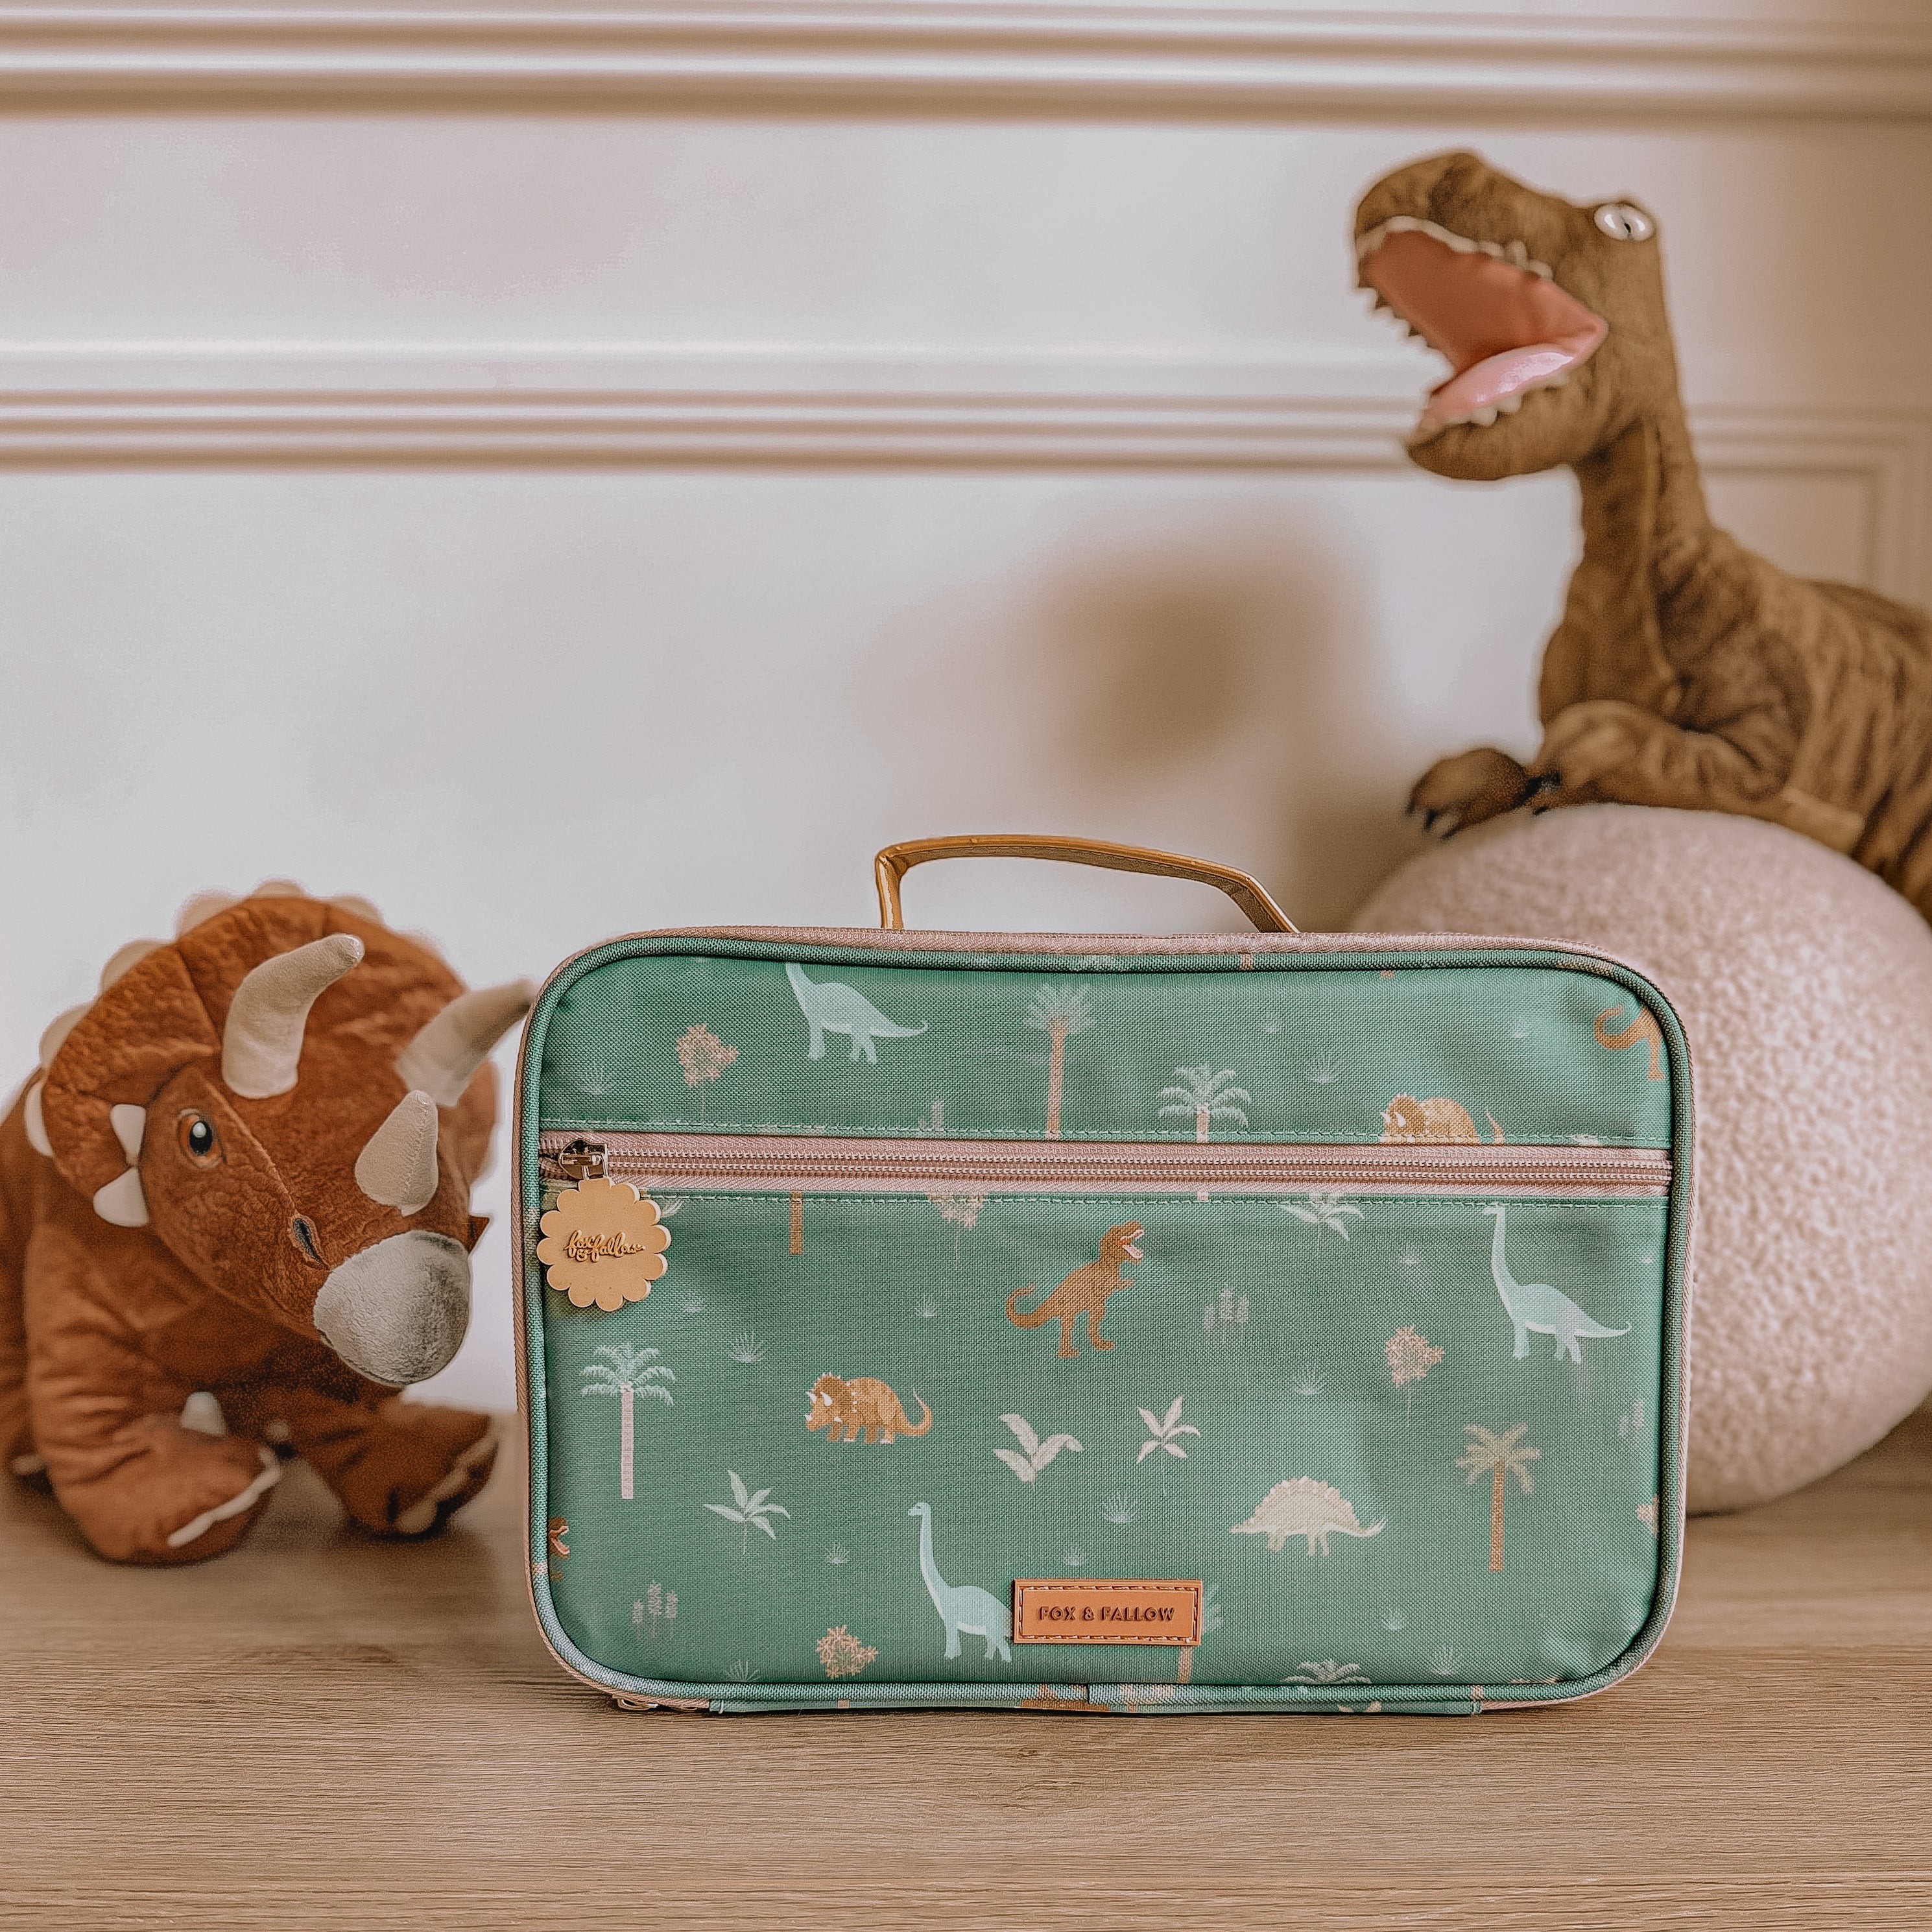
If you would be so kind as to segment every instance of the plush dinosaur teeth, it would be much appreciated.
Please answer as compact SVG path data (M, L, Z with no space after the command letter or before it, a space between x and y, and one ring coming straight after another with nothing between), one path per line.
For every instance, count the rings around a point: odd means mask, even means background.
M145 1134L146 1108L130 1103L118 1103L110 1108L110 1122L130 1168L138 1162Z
M96 1191L92 1198L93 1208L99 1217L114 1226L130 1228L147 1226L149 1217L139 1172L130 1166L115 1180Z

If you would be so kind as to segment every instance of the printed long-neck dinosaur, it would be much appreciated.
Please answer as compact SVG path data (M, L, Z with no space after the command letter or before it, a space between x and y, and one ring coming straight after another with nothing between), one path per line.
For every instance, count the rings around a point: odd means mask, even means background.
M1017 1308L1020 1296L1037 1292L1031 1286L1009 1296L1006 1308L1009 1320L1022 1328L1036 1328L1058 1318L1061 1326L1058 1356L1072 1358L1080 1353L1072 1339L1075 1322L1084 1314L1088 1342L1095 1350L1110 1350L1114 1344L1100 1335L1099 1325L1111 1294L1133 1284L1120 1271L1123 1261L1142 1258L1138 1244L1144 1231L1137 1221L1111 1227L1101 1240L1099 1260L1073 1270L1054 1290L1026 1312Z
M1567 1354L1572 1361L1581 1364L1580 1339L1611 1339L1628 1334L1629 1328L1612 1329L1596 1323L1575 1303L1550 1286L1519 1283L1509 1270L1504 1258L1506 1209L1502 1204L1492 1204L1482 1210L1496 1220L1490 1264L1496 1286L1514 1329L1514 1358L1527 1358L1530 1332L1546 1334L1556 1338L1557 1358Z
M851 1040L850 1058L876 1064L875 1040L914 1037L928 1030L924 1024L907 1028L895 1025L852 987L837 982L812 982L798 964L788 963L784 971L810 1029L808 1058L814 1060L824 1058L825 1033L846 1033Z
M996 1654L1002 1660L1010 1662L1010 1616L1007 1606L987 1591L974 1586L950 1586L938 1572L934 1556L931 1505L923 1501L913 1505L908 1514L920 1520L919 1562L926 1587L946 1627L946 1658L960 1657L962 1633L984 1637L989 1661Z
M1410 807L1445 835L1532 801L1544 807L1600 800L1724 811L1772 820L1851 855L1932 917L1932 628L1924 614L1858 587L1796 578L1745 549L1711 522L1679 394L1654 220L1630 202L1581 206L1529 188L1468 153L1448 153L1407 165L1375 184L1355 212L1360 282L1452 364L1453 373L1430 396L1407 445L1412 461L1444 477L1487 481L1568 465L1581 484L1584 550L1544 658L1538 700L1544 740L1529 766L1494 748L1440 760L1414 786Z

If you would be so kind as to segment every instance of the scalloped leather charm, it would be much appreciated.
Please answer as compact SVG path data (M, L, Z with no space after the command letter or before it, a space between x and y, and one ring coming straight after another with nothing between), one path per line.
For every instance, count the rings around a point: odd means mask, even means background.
M596 1176L561 1192L555 1207L541 1217L542 1234L537 1252L550 1286L566 1294L574 1306L612 1312L649 1295L650 1285L665 1274L670 1235L653 1200L628 1183Z

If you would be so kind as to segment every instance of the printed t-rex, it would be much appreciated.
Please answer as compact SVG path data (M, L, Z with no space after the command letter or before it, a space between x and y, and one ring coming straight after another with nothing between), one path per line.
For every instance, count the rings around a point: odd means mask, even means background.
M1058 1287L1030 1310L1022 1312L1017 1306L1020 1295L1037 1292L1031 1286L1007 1298L1007 1318L1020 1328L1034 1328L1058 1318L1061 1328L1058 1356L1072 1358L1079 1352L1073 1341L1073 1325L1080 1316L1085 1315L1088 1343L1096 1350L1109 1350L1114 1344L1100 1334L1099 1326L1110 1294L1133 1284L1120 1272L1123 1261L1141 1259L1140 1241L1144 1230L1137 1221L1109 1228L1101 1240L1099 1260L1075 1269Z
M1431 394L1407 445L1412 461L1443 477L1487 481L1568 465L1581 483L1584 546L1540 672L1541 748L1528 767L1502 751L1482 748L1439 761L1414 787L1410 807L1444 835L1532 802L1542 807L1601 800L1723 811L1772 820L1853 856L1932 917L1932 629L1924 615L1862 588L1796 578L1744 548L1710 521L1680 398L1654 220L1626 200L1582 206L1528 188L1467 152L1422 159L1384 177L1360 200L1354 226L1360 282L1452 364L1453 374Z
M488 1415L398 1400L397 1388L433 1375L453 1357L467 1325L470 1249L485 1225L470 1213L470 1186L484 1162L495 1112L489 1048L528 1008L523 984L472 992L426 947L389 931L363 901L318 901L278 882L248 898L191 901L172 943L134 941L108 962L96 999L59 1017L42 1040L40 1068L0 1125L0 1457L16 1478L46 1484L103 1556L147 1564L194 1562L233 1546L266 1508L284 1444L307 1459L363 1528L406 1537L433 1532L483 1486L496 1448Z

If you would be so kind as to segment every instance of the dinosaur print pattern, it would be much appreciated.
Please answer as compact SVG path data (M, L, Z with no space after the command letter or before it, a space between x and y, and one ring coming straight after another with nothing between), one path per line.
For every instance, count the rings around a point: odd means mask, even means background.
M1491 1268L1495 1284L1514 1329L1514 1359L1524 1360L1528 1354L1528 1334L1536 1332L1555 1337L1558 1359L1567 1354L1572 1361L1581 1364L1580 1340L1588 1339L1610 1339L1628 1334L1629 1328L1608 1328L1596 1323L1575 1302L1547 1285L1519 1283L1510 1273L1504 1258L1506 1209L1503 1204L1490 1204L1482 1210L1496 1221L1492 1246Z
M1014 1579L1218 1579L1232 1636L1064 1667L1118 1682L1049 1687L1050 1707L1142 1711L1469 1706L1467 1678L1582 1677L1616 1660L1676 1549L1666 1504L1654 1532L1636 1506L1678 1486L1655 1418L1667 1389L1656 1288L1674 1265L1670 1087L1646 1084L1642 1052L1612 1050L1636 1009L1671 1017L1642 983L1562 968L1405 1016L1407 982L1434 996L1450 974L1353 973L1371 1016L1301 989L1265 951L1244 980L1228 946L1209 986L1239 1009L1168 1024L1132 975L1087 982L1094 1026L1068 1034L1063 1135L1042 1138L1052 1040L1025 1023L1030 996L1066 968L1024 953L950 992L942 966L904 961L902 975L806 933L760 937L752 957L665 970L666 998L639 1010L650 1057L612 1070L614 1101L580 1120L574 1090L542 1120L545 1179L572 1136L607 1134L609 1171L678 1202L682 1286L592 1324L555 1295L544 1333L550 1468L535 1524L541 1556L546 1508L590 1532L589 1568L555 1558L545 1582L565 1636L629 1683L687 1684L719 1708L1016 1705L1040 1667L1010 1592ZM676 1359L680 1376L622 1514L618 1403L563 1400L618 1331ZM1484 1571L1485 1482L1453 1461L1471 1415L1539 1445L1535 1495L1509 1497L1511 1568ZM1505 1347L1477 1211L1498 1198L1516 1211L1508 1256L1573 1294L1579 1372L1546 1303L1508 1278L1533 1360ZM1174 1063L1246 1069L1248 1127L1173 1120L1154 1123L1150 1098ZM701 1135L670 1043L707 1017L712 1036L740 1043ZM1560 1658L1543 1641L1549 1606L1572 1588L1596 1619ZM652 1574L680 1583L675 1645L646 1593ZM1468 1661L1437 1676L1429 1654L1449 1639ZM850 1034L836 982L870 998ZM1604 1427L1642 1406L1622 1440Z
M862 1433L866 1442L891 1444L898 1435L920 1438L931 1431L934 1412L914 1390L912 1398L924 1411L920 1424L913 1426L900 1400L887 1383L872 1377L856 1377L848 1382L832 1373L820 1376L811 1391L807 1419L807 1430L827 1430L829 1442L853 1442Z
M962 1656L962 1634L983 1638L986 1658L1010 1663L1010 1614L1007 1605L985 1590L973 1586L949 1586L938 1571L934 1553L932 1508L923 1500L913 1505L908 1514L920 1520L919 1564L925 1586L945 1626L945 1658L951 1660Z
M1305 1537L1309 1555L1328 1555L1328 1537L1333 1533L1364 1539L1377 1534L1384 1526L1382 1520L1364 1528L1353 1506L1333 1486L1311 1478L1301 1478L1274 1484L1246 1522L1234 1526L1232 1533L1264 1534L1270 1552L1280 1552L1292 1536Z
M1064 1358L1076 1358L1080 1352L1073 1341L1074 1324L1084 1314L1090 1347L1100 1351L1111 1350L1114 1342L1100 1335L1099 1327L1110 1295L1133 1284L1121 1274L1121 1262L1142 1258L1138 1243L1145 1232L1140 1222L1133 1220L1109 1228L1100 1242L1099 1260L1073 1270L1054 1291L1027 1310L1018 1307L1020 1296L1038 1292L1031 1286L1010 1295L1006 1304L1007 1318L1018 1328L1034 1329L1057 1318L1061 1326L1058 1355Z
M906 1028L893 1024L853 987L838 982L812 982L799 964L788 963L784 968L788 979L809 1028L808 1058L815 1061L824 1057L826 1033L844 1034L851 1040L850 1059L877 1064L875 1042L880 1040L916 1037L928 1030L926 1024Z
M1657 1081L1664 1078L1661 1031L1657 1020L1648 1010L1639 1006L1629 1027L1616 1033L1608 1030L1609 1024L1622 1010L1621 1003L1598 1015L1594 1024L1594 1036L1600 1046L1612 1051L1622 1050L1640 1043L1648 1044L1648 1080Z
M1419 1100L1404 1094L1396 1096L1384 1111L1380 1140L1384 1144L1480 1144L1483 1138L1468 1111L1454 1100L1438 1097ZM1504 1143L1504 1135L1492 1116L1486 1116L1494 1144Z

